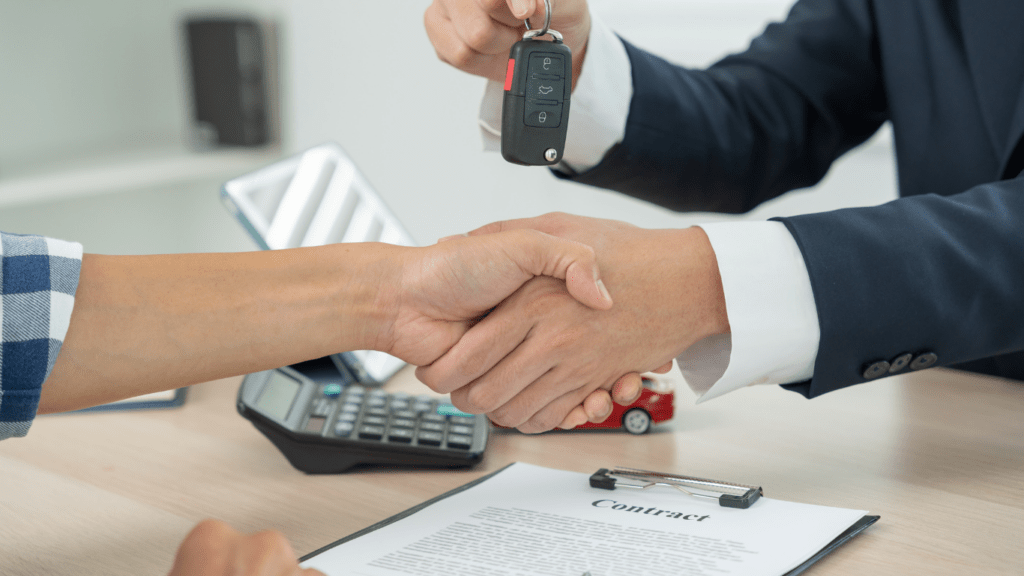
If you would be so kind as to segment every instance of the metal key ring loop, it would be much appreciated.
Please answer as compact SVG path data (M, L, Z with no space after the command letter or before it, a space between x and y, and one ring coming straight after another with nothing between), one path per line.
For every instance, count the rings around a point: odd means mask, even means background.
M527 40L536 37L541 36L545 34L545 32L541 30L529 30L523 34L523 40ZM546 33L559 42L563 42L563 38L562 34L557 31L553 30L547 30Z
M530 35L530 38L538 36L542 36L549 33L549 29L551 21L552 13L551 0L545 0L545 10L546 10L544 26L534 34ZM525 21L527 29L527 34L530 34L532 26L528 17ZM527 35L524 33L524 39L527 39ZM560 34L557 39L561 40ZM555 37L554 34L551 36Z

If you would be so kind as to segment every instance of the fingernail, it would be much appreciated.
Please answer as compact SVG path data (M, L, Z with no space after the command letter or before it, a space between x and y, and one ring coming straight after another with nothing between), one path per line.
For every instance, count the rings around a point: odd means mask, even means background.
M633 403L639 395L638 387L633 385L627 389L627 385L618 386L617 390L614 390L615 396L615 401L621 405L627 405Z
M611 302L612 300L610 295L605 285L602 280L598 279L596 283L602 296L606 301Z
M629 402L631 403L637 400L641 394L643 389L642 383L639 383L634 386L633 391L630 397Z
M628 403L631 404L639 399L641 395L642 390L641 389L637 389L635 394L630 398Z
M528 9L528 0L512 0L513 13L518 17L522 17Z

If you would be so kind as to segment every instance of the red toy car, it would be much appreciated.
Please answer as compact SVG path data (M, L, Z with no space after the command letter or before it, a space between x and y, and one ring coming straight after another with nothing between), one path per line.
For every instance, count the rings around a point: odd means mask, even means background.
M671 382L645 377L642 377L643 389L638 399L630 405L624 406L614 404L612 413L604 422L598 423L586 422L575 429L616 428L620 426L626 431L633 434L643 434L649 431L652 423L658 423L666 421L672 418L674 414L674 387Z
M672 418L674 414L674 385L670 382L643 376L642 380L643 388L639 397L636 401L625 407L614 403L612 413L601 423L588 422L573 429L591 429L617 428L621 426L624 430L633 434L643 434L649 431L652 423L658 423L666 421ZM506 427L491 422L495 426L502 428Z

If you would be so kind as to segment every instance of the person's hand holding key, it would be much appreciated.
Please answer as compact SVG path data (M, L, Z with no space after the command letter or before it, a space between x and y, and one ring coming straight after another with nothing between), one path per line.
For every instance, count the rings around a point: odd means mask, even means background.
M534 26L543 25L546 13L545 0L434 0L424 15L426 30L439 58L461 70L499 82L505 82L510 49L517 42L521 41L526 30L525 20L529 18ZM572 83L573 87L582 69L591 22L586 0L556 0L553 6L550 28L559 31L573 56L572 69Z

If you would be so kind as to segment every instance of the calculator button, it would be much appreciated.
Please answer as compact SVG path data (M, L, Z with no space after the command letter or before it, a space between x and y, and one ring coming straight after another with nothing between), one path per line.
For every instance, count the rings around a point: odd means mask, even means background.
M436 413L444 416L463 417L472 417L472 415L461 411L452 404L444 403L437 406Z
M459 435L449 435L448 438L447 443L449 447L466 449L470 448L473 439L469 436Z
M454 425L448 430L452 434L467 435L471 435L473 431L472 427L461 425Z
M453 425L473 426L476 422L476 419L473 417L455 416L451 416L450 420Z
M417 417L418 413L414 411L406 410L399 410L401 411L396 411L391 414L397 418L414 419Z
M347 421L341 421L336 423L334 431L337 436L348 436L352 432L354 428L354 423Z
M386 405L386 399L381 397L377 397L371 396L366 402L367 405L373 407L382 407Z
M423 421L428 422L445 422L447 417L437 414L424 414L422 417Z
M420 431L417 437L419 444L424 445L431 445L436 446L440 445L442 438L442 432Z
M327 397L337 397L341 395L342 389L342 385L335 383L331 383L324 386L322 390L322 394Z
M367 425L359 427L359 437L363 439L381 439L384 432L384 426Z
M366 410L366 414L368 415L386 417L388 416L388 411L382 408L370 408Z
M362 422L363 424L372 425L377 425L384 426L387 422L387 418L380 416L364 416Z
M358 414L355 412L342 412L338 417L338 422L354 422L358 418Z
M435 431L439 431L439 432L444 430L444 424L436 422L422 422L420 425L420 430Z
M413 437L413 431L409 429L400 428L402 429L391 429L388 434L388 440L392 441L409 443Z
M369 393L371 397L387 397L388 393L385 391L381 389L377 389L373 390Z
M312 412L311 410L312 415L319 416L327 416L330 412L334 405L334 403L323 401L315 403Z
M394 411L403 410L407 410L409 407L409 402L405 400L395 400L393 399L389 407Z
M413 406L413 410L417 412L429 412L433 411L433 405L429 403L417 403Z
M401 418L392 420L391 424L393 428L410 428L410 429L415 427L415 420L406 418Z
M326 421L326 419L322 417L315 416L311 416L308 420L304 429L304 432L312 434L320 434Z
M360 395L364 394L366 390L364 386L356 384L349 386L348 390L348 394L353 395Z
M342 412L349 413L358 413L361 407L361 404L348 402L342 406Z

